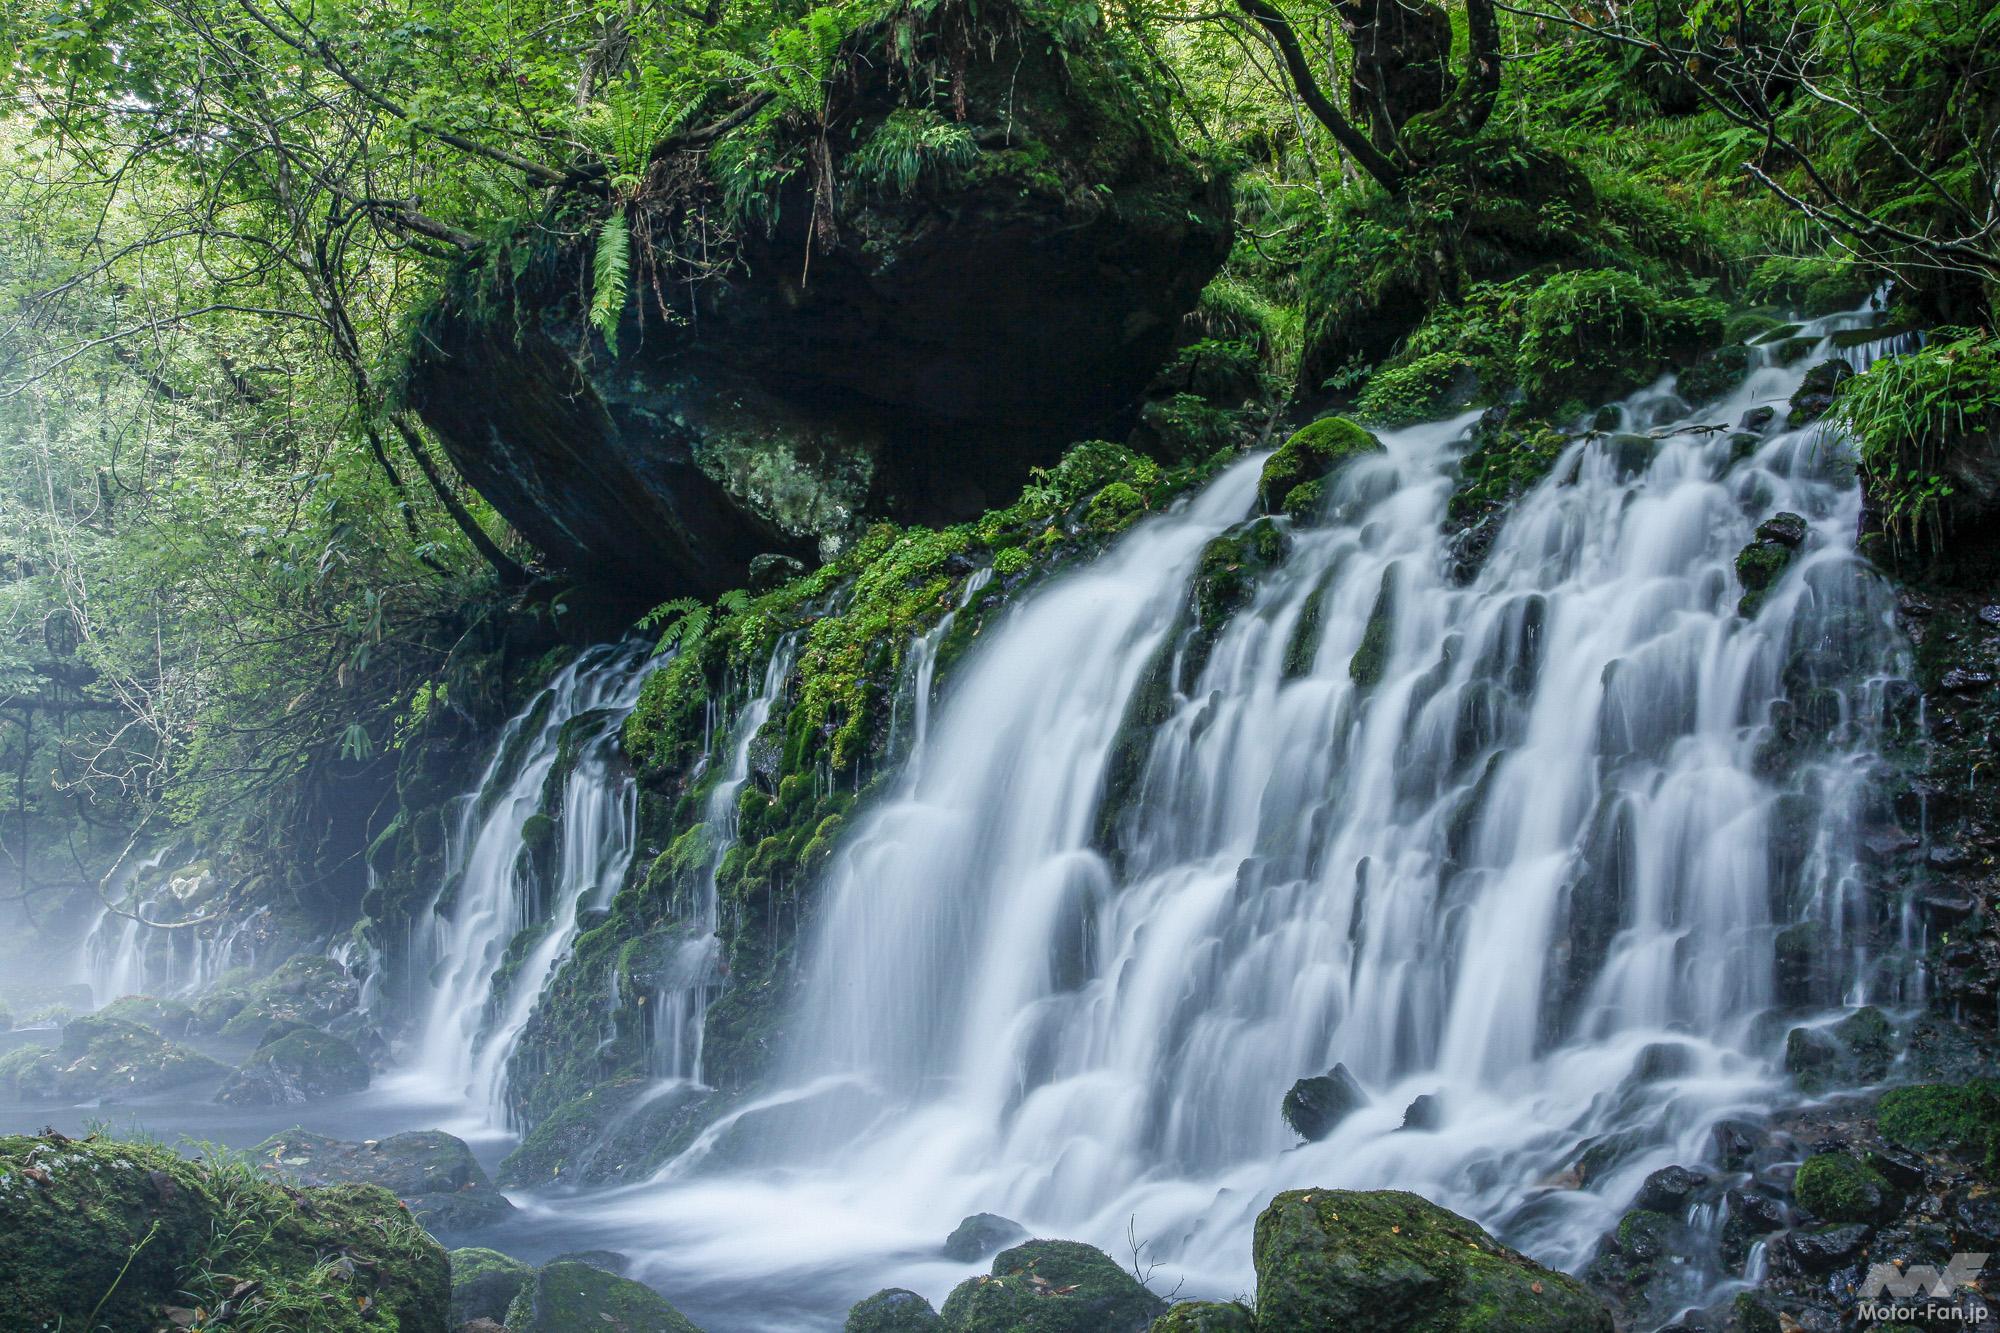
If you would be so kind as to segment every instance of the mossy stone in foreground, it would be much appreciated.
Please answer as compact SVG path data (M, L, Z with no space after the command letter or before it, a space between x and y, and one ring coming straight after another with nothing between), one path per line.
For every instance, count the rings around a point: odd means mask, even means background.
M1259 497L1265 512L1281 512L1295 487L1320 479L1347 459L1381 450L1381 444L1374 435L1345 416L1318 419L1299 430L1265 461L1259 481Z
M1258 1281L1258 1326L1266 1330L1369 1329L1373 1333L1611 1333L1612 1319L1599 1300L1573 1278L1543 1268L1497 1242L1479 1226L1413 1194L1399 1191L1356 1192L1312 1189L1279 1194L1257 1220L1253 1250Z
M509 1333L698 1333L699 1329L649 1287L589 1265L573 1262L556 1262L542 1268L514 1301L505 1323Z
M445 1254L392 1195L375 1187L346 1185L295 1193L259 1177L253 1166L231 1159L193 1162L156 1145L49 1137L0 1137L0 1305L8 1328L151 1330L168 1324L167 1307L208 1309L216 1326L253 1333L428 1333L445 1328L451 1287Z
M1894 1089L1884 1094L1877 1107L1878 1128L1885 1138L1898 1145L1923 1151L1950 1151L1980 1165L1990 1174L2000 1169L2000 1080L1978 1079L1961 1084L1933 1084Z
M863 1300L851 1308L843 1326L843 1333L940 1333L945 1327L943 1320L924 1297L905 1289L885 1289Z
M1829 1222L1883 1222L1900 1210L1901 1199L1888 1181L1870 1167L1848 1155L1836 1152L1815 1154L1799 1167L1793 1187L1797 1202L1810 1213Z
M451 1287L450 1326L454 1327L483 1317L497 1323L503 1321L510 1306L531 1280L535 1271L531 1265L495 1250L477 1247L452 1250L449 1255Z
M1254 1314L1249 1308L1238 1303L1202 1302L1183 1302L1172 1307L1151 1326L1150 1333L1253 1333L1257 1326Z
M1143 1333L1168 1306L1103 1252L1080 1242L1036 1239L1002 1252L994 1259L989 1275L963 1281L946 1300L941 1314L948 1333Z

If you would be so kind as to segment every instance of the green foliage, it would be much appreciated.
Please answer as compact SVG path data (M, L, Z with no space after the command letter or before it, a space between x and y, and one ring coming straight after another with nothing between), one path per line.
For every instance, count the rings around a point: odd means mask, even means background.
M1296 432L1265 461L1259 480L1259 495L1266 513L1283 509L1294 488L1320 479L1348 459L1382 449L1379 441L1364 428L1344 417L1327 417L1310 423Z
M1942 550L1955 488L1952 478L1954 457L1991 450L2000 438L2000 343L1985 332L1945 329L1920 351L1882 359L1841 386L1829 417L1852 434L1866 485L1881 503L1884 526L1900 543Z
M1637 385L1657 375L1671 355L1719 338L1724 308L1718 300L1704 297L1670 298L1632 274L1615 270L1603 269L1557 273L1535 288L1521 303L1522 337L1520 347L1521 379L1531 398L1551 403L1578 396L1606 396Z
M1453 388L1477 373L1473 364L1454 352L1438 351L1383 370L1370 377L1354 408L1359 419L1385 426L1403 426L1441 416Z
M980 152L968 127L949 121L929 107L903 107L891 112L851 156L850 165L857 181L885 193L902 194L913 190L920 180L947 181L974 161Z
M617 328L625 306L629 279L630 233L625 211L621 208L605 221L599 233L592 270L592 297L588 314L589 321L604 339L607 349L615 355Z

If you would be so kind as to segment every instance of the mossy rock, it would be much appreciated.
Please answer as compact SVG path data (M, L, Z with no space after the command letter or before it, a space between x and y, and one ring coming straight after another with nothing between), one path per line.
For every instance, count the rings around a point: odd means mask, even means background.
M118 998L97 1011L100 1016L118 1019L152 1029L164 1037L174 1038L186 1036L194 1027L196 1016L192 1006L176 1000L143 995L132 995Z
M51 1137L0 1137L0 1304L13 1328L149 1330L171 1324L169 1309L206 1308L214 1326L335 1333L415 1333L445 1329L451 1285L445 1254L389 1193L355 1184L290 1193L236 1158L192 1162L159 1145Z
M1884 1094L1877 1106L1877 1127L1884 1138L1901 1146L1922 1151L1942 1151L1957 1154L1981 1166L1989 1175L2000 1174L2000 1080L1981 1078L1958 1084L1930 1084L1894 1089Z
M535 1274L534 1266L495 1250L477 1247L452 1250L449 1255L451 1288L450 1309L450 1328L482 1317L499 1323L505 1320L508 1309Z
M1690 406L1699 408L1721 399L1743 382L1749 374L1751 357L1749 348L1738 342L1732 342L1703 354L1693 365L1679 375L1676 382L1676 392Z
M540 1187L559 1181L568 1184L598 1184L642 1179L695 1137L715 1113L715 1093L693 1088L649 1098L655 1086L651 1079L633 1078L594 1088L559 1107L533 1129L501 1162L496 1173L501 1186Z
M843 1333L942 1333L946 1326L942 1318L923 1296L905 1289L886 1289L866 1298L851 1308L843 1325Z
M1236 1302L1182 1302L1174 1305L1151 1326L1150 1333L1254 1333L1258 1326L1254 1313L1248 1307Z
M347 1142L295 1128L265 1140L253 1152L268 1169L304 1185L314 1186L340 1182L358 1182L379 1186L395 1194L433 1230L459 1230L491 1224L513 1212L512 1204L496 1190L463 1141L440 1131L417 1131L394 1135L377 1141Z
M58 1048L22 1047L0 1058L0 1088L9 1088L23 1101L74 1102L147 1095L224 1075L227 1067L189 1047L168 1040L151 1029L116 1018L97 1014L77 1016L64 1025Z
M287 1020L319 1027L353 1010L359 1003L359 985L340 964L325 956L301 955L290 959L269 975L242 988L241 1002L220 1018L220 1032L230 1036L259 1036L272 1022ZM197 1010L212 1026L217 1016L199 1005Z
M951 1333L1143 1333L1168 1306L1103 1252L1080 1242L1036 1239L1002 1252L994 1259L989 1275L967 1280L954 1289L941 1310L944 1326Z
M1260 477L1258 494L1265 513L1282 512L1295 487L1325 478L1331 471L1351 458L1383 450L1379 440L1370 432L1346 417L1337 416L1318 419L1296 432L1265 461Z
M1709 297L1672 298L1633 273L1608 268L1557 273L1538 286L1521 303L1522 333L1519 348L1522 384L1532 402L1553 405L1580 401L1588 406L1647 383L1669 364L1722 337L1723 306Z
M699 1329L653 1289L586 1263L556 1262L539 1269L511 1304L505 1323L509 1333L640 1333L700 1333Z
M1087 526L1098 533L1109 534L1123 530L1145 512L1146 506L1143 496L1130 485L1121 480L1107 486L1094 497L1087 508L1084 519Z
M350 1041L314 1029L302 1028L289 1031L257 1049L216 1093L218 1103L241 1106L297 1104L366 1089L371 1081L368 1063Z
M1416 1195L1399 1191L1359 1192L1315 1189L1280 1193L1257 1219L1254 1248L1258 1285L1258 1326L1267 1330L1368 1328L1373 1333L1612 1333L1612 1318L1601 1302L1576 1280L1542 1267L1497 1242L1479 1226Z
M1891 1219L1901 1208L1901 1195L1874 1169L1845 1153L1819 1153L1801 1165L1794 1180L1794 1195L1801 1207L1817 1217L1831 1223L1854 1222L1880 1223Z
M1395 591L1395 568L1385 569L1375 602L1361 640L1349 664L1349 676L1357 688L1367 690L1379 684L1386 674L1394 639Z

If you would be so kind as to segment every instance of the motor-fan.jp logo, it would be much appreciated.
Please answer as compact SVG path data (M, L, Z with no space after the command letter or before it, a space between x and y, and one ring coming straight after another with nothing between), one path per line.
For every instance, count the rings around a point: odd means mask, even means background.
M1922 1318L1931 1323L1953 1319L1975 1324L1989 1318L1986 1307L1927 1309L1930 1300L1948 1300L1958 1288L1971 1286L1982 1270L1989 1255L1982 1253L1957 1253L1942 1271L1928 1265L1912 1265L1902 1269L1891 1263L1871 1264L1861 1289L1860 1316L1873 1322L1904 1321Z

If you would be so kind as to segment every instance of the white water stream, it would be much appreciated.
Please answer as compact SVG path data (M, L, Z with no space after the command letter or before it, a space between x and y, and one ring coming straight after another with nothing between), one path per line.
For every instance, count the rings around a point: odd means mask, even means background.
M1128 1257L1130 1235L1193 1295L1250 1292L1250 1222L1275 1190L1312 1185L1410 1188L1485 1222L1547 1263L1576 1269L1652 1168L1700 1158L1710 1124L1780 1099L1779 1027L1758 1022L1774 1001L1773 939L1787 922L1818 920L1869 1000L1873 974L1854 940L1857 822L1882 686L1903 669L1886 595L1854 550L1860 499L1838 443L1781 426L1799 371L1764 366L1724 402L1691 414L1661 384L1625 402L1626 423L1657 443L1578 442L1511 514L1474 579L1457 587L1441 526L1469 417L1385 434L1386 453L1348 466L1330 488L1336 521L1291 532L1291 547L1152 734L1139 793L1119 821L1116 858L1093 845L1103 781L1122 716L1179 619L1204 544L1251 513L1259 459L1244 459L1171 514L1144 522L1103 558L1037 592L987 631L919 735L901 789L860 822L827 871L783 1077L731 1121L755 1157L711 1167L700 1144L649 1184L584 1205L673 1287L814 1288L793 1316L746 1316L740 1328L837 1327L837 1309L886 1284L941 1296L967 1272L935 1255L961 1216L985 1210ZM1836 698L1829 750L1794 776L1769 777L1756 760L1789 663L1811 660ZM1747 622L1732 562L1760 521L1784 510L1809 520L1807 549ZM1278 1116L1286 1088L1341 1061L1372 1098L1323 1141L1302 1146ZM1349 669L1385 585L1393 589L1392 632L1378 683L1357 686ZM1672 428L1736 420L1754 406L1776 405L1781 427L1740 458L1725 434ZM1580 1150L1615 1135L1629 1151L1583 1189L1571 1173ZM1322 631L1306 671L1287 676L1287 645L1316 600ZM1416 1097L1436 1098L1434 1128L1401 1128Z

